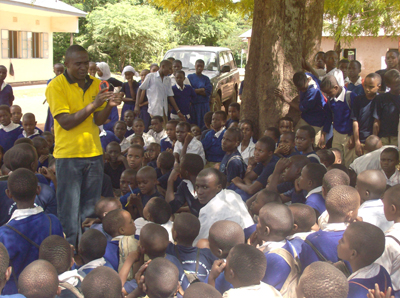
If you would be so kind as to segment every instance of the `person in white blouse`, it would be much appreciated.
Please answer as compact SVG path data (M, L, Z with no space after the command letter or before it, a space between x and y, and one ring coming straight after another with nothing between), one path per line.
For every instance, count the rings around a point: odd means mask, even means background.
M253 140L254 128L252 121L248 120L244 120L240 122L240 128L242 132L243 135L243 139L241 143L238 147L238 150L241 154L244 161L247 166L249 162L250 161L248 160L254 156L255 144Z

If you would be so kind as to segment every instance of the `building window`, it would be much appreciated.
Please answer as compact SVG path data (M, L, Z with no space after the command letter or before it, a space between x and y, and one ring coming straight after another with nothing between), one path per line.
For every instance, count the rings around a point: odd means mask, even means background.
M48 58L49 54L48 35L47 33L43 33L20 31L1 30L1 46L2 58L21 58L25 59L34 58Z
M343 54L343 58L344 58L350 61L352 60L356 60L356 49L344 49Z

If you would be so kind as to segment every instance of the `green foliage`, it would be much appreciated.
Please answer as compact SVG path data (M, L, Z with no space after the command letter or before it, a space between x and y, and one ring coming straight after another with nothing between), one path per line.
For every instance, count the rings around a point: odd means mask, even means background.
M64 61L64 56L67 49L70 45L70 33L54 33L53 36L53 64L59 63L63 63Z

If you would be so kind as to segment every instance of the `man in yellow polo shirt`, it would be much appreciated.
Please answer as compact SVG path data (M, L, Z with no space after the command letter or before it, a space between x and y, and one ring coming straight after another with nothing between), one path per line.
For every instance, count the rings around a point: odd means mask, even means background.
M107 119L113 107L121 104L121 95L110 92L99 92L100 80L88 75L89 59L87 51L82 46L74 45L67 49L65 57L65 65L67 69L64 73L51 81L46 90L46 97L49 104L51 113L54 117L55 146L54 155L56 162L58 216L61 222L68 241L75 246L81 231L81 223L85 218L94 214L95 201L100 198L103 178L103 151L101 145L98 126L103 124Z

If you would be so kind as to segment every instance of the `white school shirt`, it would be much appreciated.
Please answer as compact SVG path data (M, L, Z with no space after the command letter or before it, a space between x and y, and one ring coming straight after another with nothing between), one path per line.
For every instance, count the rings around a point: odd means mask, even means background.
M321 77L320 78L321 82L326 76L330 75L333 75L336 79L340 87L344 87L344 80L342 71L339 69L335 68L333 69L325 75Z
M98 267L103 266L105 265L106 261L104 257L100 258L93 260L90 262L82 266L78 269L78 273L84 273L83 270L88 269L94 269Z
M144 141L144 148L147 148L151 143L155 143L156 142L154 138L150 135L147 133L143 132L142 137ZM131 142L131 139L136 135L134 134L130 135L127 139L127 141Z
M386 220L386 218L384 214L384 208L383 203L381 199L377 199L373 200L370 200L363 202L359 208L358 213L358 214L362 219L363 217L363 221L374 225L378 227L384 232L385 232L395 223L392 221L390 222Z
M25 130L22 131L22 136L23 134L24 138L26 138L36 135L38 135L39 137L40 133L38 129L34 129L34 130L33 134L28 136Z
M247 209L246 205L241 198L237 193L231 190L223 189L212 199L203 207L200 210L199 215L199 219L201 227L199 234L193 242L194 247L200 239L207 238L209 234L209 230L214 223L221 220L228 220L233 221L239 224L243 229L248 227L254 224L254 223Z
M329 219L329 215L327 211L325 210L320 216L318 219L318 224L320 228L320 230L327 231L341 231L346 230L348 224L346 223L328 223Z
M165 130L166 129L162 129L162 131L158 133L156 132L152 129L150 129L147 134L148 134L154 138L156 143L160 144L161 139L165 138L166 136L167 138L167 134Z
M121 148L121 151L123 151L129 148L130 146L131 145L129 140L128 140L124 137L120 144L119 144Z
M187 153L191 153L199 155L202 157L204 164L206 163L205 155L203 146L201 142L195 138L193 138L189 144L187 148L186 154ZM180 156L182 151L183 145L180 141L176 141L174 148L173 153L178 153Z
M380 271L381 268L379 264L375 263L373 263L369 265L358 270L350 275L347 280L349 281L353 279L369 279L374 277L378 275Z
M260 250L262 247L262 251L264 252L268 252L275 249L282 248L287 242L287 240L283 240L281 241L267 241L262 244L259 248Z
M393 175L389 178L388 178L383 170L382 171L383 174L385 175L387 183L386 181L386 183L387 185L394 186L398 184L400 184L400 178L399 173L397 169L395 169L395 171Z
M306 196L306 200L310 195L317 193L321 193L322 191L322 186L318 186L320 187L317 187L309 191Z
M170 75L169 77L171 80L171 86L172 88L175 84L176 86L176 80L174 74ZM191 84L188 78L187 77L186 75L185 78L185 79L183 83L185 85L190 85L191 87Z
M386 236L392 236L399 240L400 240L400 223L395 223L390 229L386 231L385 236L385 248L384 252L380 258L375 262L381 265L387 270L390 275L392 282L392 286L394 291L400 291L400 245L392 238Z
M12 220L22 220L30 216L31 216L44 212L43 208L39 206L36 206L36 207L24 209L16 209L13 213L8 223Z
M368 153L355 159L350 165L350 169L351 168L355 171L357 175L366 170L381 170L380 161L380 155L383 150L387 148L397 148L396 146L388 145L381 147L381 148L374 151Z
M6 132L9 132L15 129L20 127L21 126L20 124L16 124L12 122L9 125L5 126L4 126L0 124L0 129L2 129Z
M142 90L146 90L146 94L148 99L148 113L153 116L159 116L163 117L164 113L166 116L168 113L168 96L174 96L172 89L171 80L168 76L164 76L162 80L159 71L148 74L145 79L142 83L139 88Z
M253 138L251 138L248 146L242 153L241 148L241 143L237 148L243 159L243 160L247 166L248 164L249 158L253 157L254 155L255 147L255 143L253 142Z
M277 298L282 297L282 296L279 291L278 291L273 287L265 283L261 282L259 283L261 284L255 285L230 289L224 293L222 297L225 298L241 298L245 297L258 298Z
M302 232L296 233L285 238L288 240L291 240L296 238L301 239L304 241L309 235L315 232L316 231L311 231L307 232Z
M135 235L140 236L140 232L143 227L148 224L153 222L147 220L142 217L138 218L134 221L136 227L136 231ZM164 224L160 225L163 227L167 230L169 237L169 241L173 243L174 243L174 241L172 235L172 230L173 222L169 220L168 221L168 222Z
M362 80L361 76L359 76L357 81L355 82L357 83L353 83L355 87L356 86L360 85L362 84ZM352 83L350 79L348 78L350 77L346 77L345 81L343 82L346 84Z
M77 269L73 270L67 271L59 275L58 276L59 282L62 283L64 282L69 284L75 287L76 286L78 285L79 281L82 281L83 279L84 278L80 275L79 274Z

